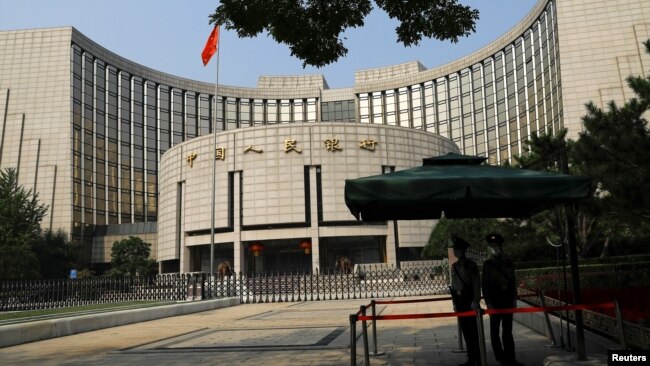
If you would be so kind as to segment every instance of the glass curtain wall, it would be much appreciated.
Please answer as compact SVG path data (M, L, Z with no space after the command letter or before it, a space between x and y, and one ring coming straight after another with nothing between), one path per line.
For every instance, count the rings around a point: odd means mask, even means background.
M544 12L523 35L492 56L470 67L440 78L404 87L358 94L359 122L410 127L416 129L421 129L447 137L456 143L464 154L487 155L491 164L505 163L515 155L526 153L524 143L534 133L555 133L562 125L560 85L557 61L557 37L553 2L549 2Z

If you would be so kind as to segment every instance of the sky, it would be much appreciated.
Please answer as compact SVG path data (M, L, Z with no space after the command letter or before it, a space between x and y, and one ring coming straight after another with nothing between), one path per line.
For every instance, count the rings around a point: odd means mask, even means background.
M216 55L205 68L201 60L201 52L212 29L208 16L218 7L218 1L194 0L117 0L105 1L71 0L0 0L0 30L9 30L71 26L105 48L132 61L159 71L198 81L215 82L217 76ZM255 38L238 38L235 32L222 29L219 44L219 84L242 87L255 87L260 75L304 75L323 74L330 88L345 88L354 86L354 71L389 66L412 61L419 61L427 68L437 67L472 53L500 37L527 15L538 0L460 0L464 4L476 8L481 12L475 33L455 43L424 39L419 46L405 47L396 41L395 28L398 24L379 9L375 9L365 21L365 27L347 30L345 44L349 53L332 64L321 68L303 67L302 61L292 56L288 47L277 43L265 33Z

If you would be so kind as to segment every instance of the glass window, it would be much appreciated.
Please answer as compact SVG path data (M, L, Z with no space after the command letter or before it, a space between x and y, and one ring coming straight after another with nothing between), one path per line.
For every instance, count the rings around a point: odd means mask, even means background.
M433 81L428 81L423 84L424 89L425 117L426 130L433 133L437 133L437 120L435 99L434 96L435 94Z
M374 92L370 95L372 95L372 110L373 114L372 123L377 124L383 124L384 122L383 115L384 111L383 102L383 97L381 92Z
M240 125L243 127L247 127L251 126L251 101L247 99L243 99L239 101L240 110L239 115Z
M171 113L172 119L172 144L175 145L180 143L184 141L185 135L185 125L183 120L184 112L183 94L182 90L176 89L172 89Z
M410 125L409 116L410 105L409 98L409 93L408 88L403 87L398 90L399 116L399 125L402 126L407 127Z
M415 85L411 87L412 118L413 122L413 128L418 129L422 129L423 114L422 113L422 89L420 85Z
M370 111L369 94L367 93L366 93L359 94L360 121L362 123L369 123L370 121Z
M225 122L224 115L225 111L224 110L225 98L221 96L218 96L214 98L213 102L216 103L216 125L215 127L217 132L226 130L225 129Z
M226 117L227 130L232 130L238 128L237 117L237 99L229 96L226 100L226 109L225 113Z
M278 121L278 102L275 100L267 100L267 109L266 118L267 124L276 124Z
M316 107L317 100L314 98L310 98L308 99L307 100L307 122L316 122L317 118L317 114Z
M200 94L198 100L199 104L198 105L199 121L198 119L199 136L203 136L211 133L211 119L212 115L210 107L210 96L206 94Z
M303 122L304 122L305 108L304 109L305 104L303 100L299 99L297 99L293 101L293 121L298 123Z
M185 92L185 131L185 135L186 139L194 138L198 136L198 129L197 110L198 106L197 101L197 95L193 92Z
M292 122L291 117L291 105L290 100L280 100L280 123L287 124L285 123L290 123Z
M395 114L396 108L395 93L392 89L385 92L385 104L386 120L386 124L391 125L396 125L396 112Z
M262 100L254 100L253 110L253 114L254 124L256 125L260 125L264 124L264 105Z

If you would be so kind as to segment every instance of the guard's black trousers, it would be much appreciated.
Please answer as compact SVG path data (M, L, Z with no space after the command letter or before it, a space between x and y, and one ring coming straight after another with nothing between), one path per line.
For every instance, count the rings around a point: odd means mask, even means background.
M492 347L495 357L498 361L507 363L515 360L515 350L514 341L512 333L513 325L513 314L492 314L490 317L490 334ZM499 333L501 328L501 336Z
M463 335L467 348L467 354L470 361L480 362L480 352L478 340L478 333L477 320L475 316L470 316L466 317L458 317ZM464 304L460 306L459 305L457 311L461 312L471 310L471 304L468 306L463 306Z

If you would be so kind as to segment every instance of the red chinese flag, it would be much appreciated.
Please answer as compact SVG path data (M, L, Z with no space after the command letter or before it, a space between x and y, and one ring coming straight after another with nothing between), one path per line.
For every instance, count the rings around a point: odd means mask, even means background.
M202 52L202 59L204 66L207 65L211 58L217 51L218 42L219 36L219 26L216 24L208 39Z

